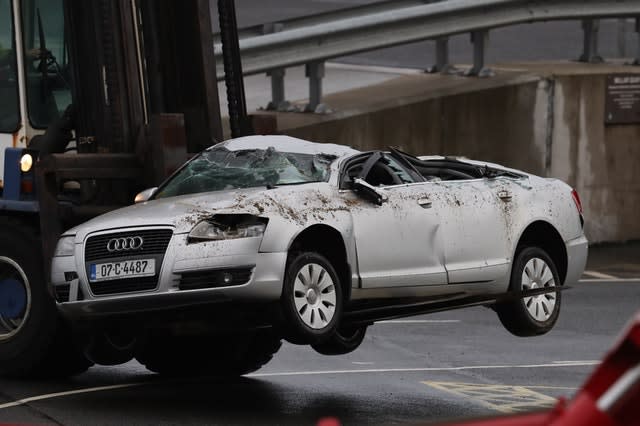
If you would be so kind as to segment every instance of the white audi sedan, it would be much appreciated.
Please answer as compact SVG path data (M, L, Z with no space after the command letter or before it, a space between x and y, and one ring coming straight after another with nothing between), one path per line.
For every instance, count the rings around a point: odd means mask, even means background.
M345 354L359 347L367 328L378 320L480 305L492 308L508 331L523 337L549 332L560 312L562 286L575 283L585 268L587 249L580 201L576 191L559 180L540 177L488 163L452 157L416 157L398 150L361 152L345 146L315 143L285 136L252 136L225 141L199 153L159 187L139 193L135 205L105 214L64 233L59 240L52 263L51 280L60 311L74 327L90 359L101 364L124 363L134 356L151 370L166 373L182 373L208 365L212 371L239 374L255 370L270 359L283 338L298 344L309 344L322 354Z

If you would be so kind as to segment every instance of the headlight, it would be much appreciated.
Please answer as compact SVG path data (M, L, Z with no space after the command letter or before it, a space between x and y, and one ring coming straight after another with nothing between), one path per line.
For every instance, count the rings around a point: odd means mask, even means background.
M217 215L209 219L199 222L190 232L188 238L190 242L217 240L222 240L255 237L263 236L266 227L267 219L262 218L250 215Z
M65 256L74 256L75 240L75 236L62 236L58 241L54 254L54 256L60 257Z
M30 153L26 153L21 157L20 162L20 167L22 172L25 173L31 170L31 169L33 165L33 158L31 154Z

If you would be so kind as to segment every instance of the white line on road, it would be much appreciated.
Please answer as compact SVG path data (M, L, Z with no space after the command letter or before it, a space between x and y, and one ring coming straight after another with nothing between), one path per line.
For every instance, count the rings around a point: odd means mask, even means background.
M135 387L153 383L151 382L140 382L136 383L113 385L79 389L62 392L53 393L35 396L26 398L3 404L0 404L0 410L18 406L41 400L49 399L78 394L82 394L103 391Z
M636 277L638 278L625 278L603 279L599 278L589 279L580 279L579 282L582 283L603 283L612 282L614 283L619 282L640 283L640 277Z
M431 323L455 323L462 322L459 320L384 320L380 321L376 321L375 324L410 324Z
M256 373L247 375L246 377L276 377L297 376L320 375L347 374L386 373L409 372L426 372L476 370L527 368L549 368L587 366L599 365L599 361L564 361L546 364L490 365L447 367L402 368L374 369L336 370L269 373ZM0 410L19 406L33 402L56 398L73 395L104 391L128 388L161 383L161 384L174 383L177 381L167 382L153 382L139 382L124 384L86 388L34 396L3 404L0 404Z
M536 364L497 365L462 366L458 367L440 367L406 368L370 369L340 370L310 371L289 372L269 373L255 373L247 375L247 377L273 377L319 375L342 374L384 373L409 372L425 372L454 371L496 369L525 368L552 368L565 367L588 366L598 365L600 361L587 361L583 362Z
M588 270L583 272L584 275L587 275L596 278L597 278L605 279L610 280L618 278L612 275L606 274L600 272L594 271L588 271Z

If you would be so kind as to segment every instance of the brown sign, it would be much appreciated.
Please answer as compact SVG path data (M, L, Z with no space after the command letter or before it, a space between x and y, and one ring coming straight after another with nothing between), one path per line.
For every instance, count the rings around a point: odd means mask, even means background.
M615 74L607 76L605 99L605 124L619 124L640 123L640 74Z

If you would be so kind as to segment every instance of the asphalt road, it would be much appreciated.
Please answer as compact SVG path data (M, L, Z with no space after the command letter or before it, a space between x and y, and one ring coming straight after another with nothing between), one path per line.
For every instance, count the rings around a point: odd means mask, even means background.
M554 330L545 336L524 339L511 336L502 328L493 312L484 308L475 308L378 324L372 327L362 346L354 353L339 357L324 357L305 347L285 345L270 364L255 374L235 380L222 381L205 377L189 380L170 380L148 373L135 361L119 367L93 367L86 373L67 381L44 382L24 382L0 380L0 423L72 425L163 424L312 424L324 416L336 416L345 424L412 424L471 416L494 415L551 406L559 395L571 396L584 381L633 313L639 309L640 284L640 280L611 282L595 281L581 283L565 293L560 318Z

